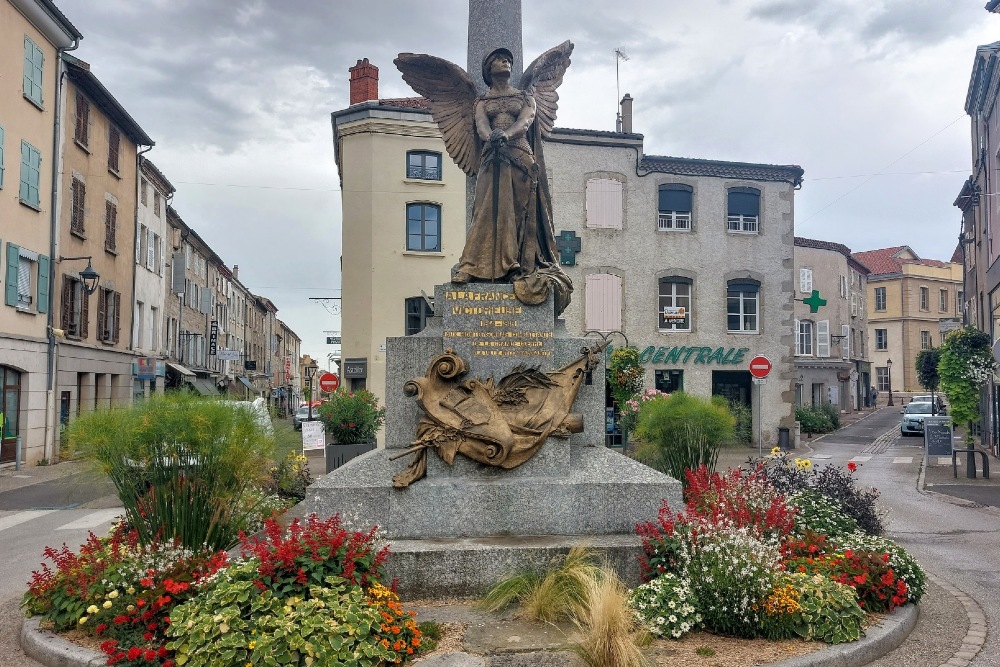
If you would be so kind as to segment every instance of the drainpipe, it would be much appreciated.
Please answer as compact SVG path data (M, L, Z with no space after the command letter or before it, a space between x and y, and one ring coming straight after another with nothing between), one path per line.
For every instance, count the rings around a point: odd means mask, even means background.
M71 46L57 49L56 57L57 67L54 129L50 210L49 291L48 311L46 321L47 343L47 370L46 415L43 456L54 464L55 428L55 372L56 343L54 329L54 296L56 292L55 271L58 256L57 243L59 229L58 222L58 194L61 190L59 183L62 161L62 156L60 152L62 127L63 83L66 74L62 54L78 49L80 38L75 38Z

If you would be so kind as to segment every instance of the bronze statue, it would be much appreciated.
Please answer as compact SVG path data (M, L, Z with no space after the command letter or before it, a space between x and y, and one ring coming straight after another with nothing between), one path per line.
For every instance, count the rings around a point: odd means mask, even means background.
M444 461L451 465L456 454L460 453L480 463L512 470L532 457L550 436L564 438L583 431L583 415L570 412L586 374L599 364L599 353L606 347L606 342L582 349L580 357L563 368L544 372L536 368L519 365L497 383L492 379L464 379L468 369L465 361L450 348L431 361L425 377L411 379L404 387L405 394L416 397L424 413L418 425L416 437L408 449L391 459L412 454L416 455L407 468L393 479L395 488L403 488L425 476L427 450L433 448Z
M553 226L551 201L542 153L542 143L552 132L557 110L557 89L570 62L573 46L568 40L540 55L525 71L517 89L510 84L512 57L510 50L499 48L487 55L482 64L482 76L490 90L478 97L473 82L465 71L453 63L430 55L402 53L394 61L407 83L427 100L450 155L469 176L477 176L471 225L458 268L451 282L511 282L518 299L532 306L543 302L552 288L557 315L569 304L573 285L559 265Z

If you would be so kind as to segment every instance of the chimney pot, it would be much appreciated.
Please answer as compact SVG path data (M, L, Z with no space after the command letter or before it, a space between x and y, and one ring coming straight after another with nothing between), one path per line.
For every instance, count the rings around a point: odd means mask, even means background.
M234 264L232 272L234 280L238 280L239 276L239 266Z
M621 131L625 133L632 133L632 107L633 99L627 92L621 101Z
M378 67L370 63L368 58L358 60L354 67L349 68L350 78L350 105L378 99Z

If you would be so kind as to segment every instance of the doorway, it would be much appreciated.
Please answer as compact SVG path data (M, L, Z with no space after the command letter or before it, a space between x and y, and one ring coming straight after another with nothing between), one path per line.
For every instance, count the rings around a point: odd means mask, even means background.
M0 463L14 462L16 455L16 444L19 428L20 398L20 389L21 373L9 367L0 366L0 409L2 428L0 435Z

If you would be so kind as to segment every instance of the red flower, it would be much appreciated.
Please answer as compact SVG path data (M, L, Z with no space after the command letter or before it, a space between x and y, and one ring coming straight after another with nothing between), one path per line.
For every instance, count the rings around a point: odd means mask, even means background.
M142 654L142 650L138 647L133 647L128 650L127 657L130 660L135 660L139 658Z
M867 573L862 573L862 574L854 576L853 579L858 585L864 585L867 580Z
M157 656L155 651L151 650L147 650L144 655L144 659L148 662L152 662L156 660Z
M101 623L103 624L100 624L96 627L95 631L97 635L101 635L108 627L109 626L105 623Z
M856 471L858 466L855 462L851 461L847 464L848 471L852 472L852 473Z

